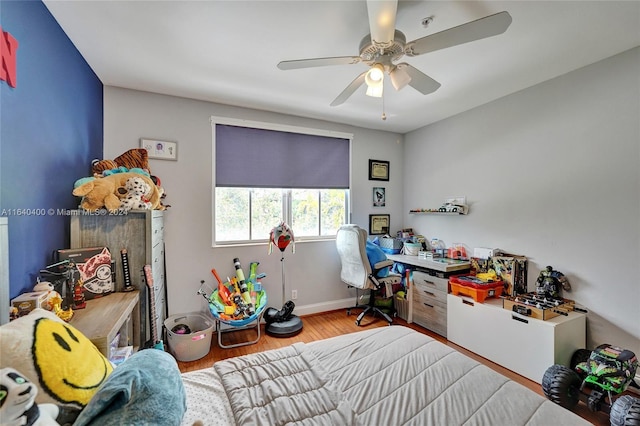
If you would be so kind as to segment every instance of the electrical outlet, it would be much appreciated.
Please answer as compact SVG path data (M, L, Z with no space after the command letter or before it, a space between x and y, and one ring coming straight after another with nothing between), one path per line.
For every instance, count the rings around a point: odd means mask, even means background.
M297 298L297 290L292 290L291 293L291 298L292 300L296 300Z

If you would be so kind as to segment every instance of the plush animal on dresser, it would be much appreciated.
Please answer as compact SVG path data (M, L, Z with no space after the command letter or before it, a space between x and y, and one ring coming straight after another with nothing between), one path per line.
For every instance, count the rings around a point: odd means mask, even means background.
M73 424L77 416L104 384L114 370L110 362L87 337L72 325L64 321L55 314L40 308L36 308L28 314L0 326L0 369L10 368L16 370L36 388L35 403L40 405L53 404L58 407L57 421L61 424Z
M16 370L12 368L4 368L0 370L0 424L10 426L38 426L59 425L56 421L59 412L59 408L54 404L36 404L35 401L38 390L29 380Z
M119 209L120 211L127 212L133 209L145 209L147 210L152 209L151 203L144 197L151 192L151 186L139 177L134 177L128 179L125 183L124 188L127 192L120 200L121 204Z
M92 165L92 172L95 177L102 177L105 171L108 171L122 167L129 169L138 168L145 170L150 173L148 158L148 150L141 148L137 148L135 149L131 149L127 151L113 160L93 160Z
M121 198L125 196L128 192L125 186L128 179L133 178L141 178L150 188L148 192L144 194L144 199L151 204L151 209L156 209L163 210L164 208L160 203L161 194L157 187L150 178L144 175L136 173L118 173L97 179L91 178L85 178L81 179L77 182L73 191L73 195L81 197L80 207L85 210L92 211L96 211L102 208L106 208L110 213L116 213L121 205Z

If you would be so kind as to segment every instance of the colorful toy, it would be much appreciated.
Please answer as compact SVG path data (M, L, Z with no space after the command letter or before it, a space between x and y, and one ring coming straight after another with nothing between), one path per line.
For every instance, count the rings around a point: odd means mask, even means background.
M164 209L160 204L161 196L159 190L150 178L136 173L119 173L97 179L94 179L79 185L72 191L73 195L82 197L80 207L89 211L96 211L104 207L110 212L116 213L121 206L121 198L125 196L128 192L125 186L129 178L140 178L148 185L149 191L144 194L144 198L151 204L152 209Z
M536 282L536 293L540 296L556 298L561 296L560 291L562 289L569 291L571 290L571 286L565 276L560 272L553 270L553 266L546 266L546 268L540 272Z
M125 182L124 189L128 192L120 198L120 211L127 212L133 209L137 209L150 210L152 206L150 202L144 197L151 192L151 186L140 177L131 177Z
M285 222L281 222L280 224L273 228L270 232L269 254L271 254L273 245L277 246L280 251L284 253L284 251L290 243L292 247L292 252L295 253L295 241L294 237L293 232L289 226Z
M171 330L173 333L178 334L190 334L191 330L189 326L185 324L176 324Z
M37 387L33 385L29 380L16 370L12 368L2 368L0 372L0 423L3 425L15 425L38 426L59 425L56 421L59 412L59 408L54 404L36 404L35 401L38 391Z
M632 351L607 344L602 344L592 351L581 349L575 352L571 361L571 367L558 364L552 366L547 369L542 380L542 388L545 395L552 401L568 409L574 408L581 399L591 411L602 411L609 414L611 425L618 426L634 426L640 424L640 399L622 393L630 386L640 387L633 381L639 366L639 360Z
M249 315L253 315L255 313L255 309L251 301L249 286L246 283L243 270L242 270L239 258L234 258L233 260L236 271L236 275L238 280L239 290L242 298L248 310Z
M26 377L38 390L35 400L37 404L51 403L57 405L64 412L70 414L84 408L113 371L113 367L109 361L84 334L70 324L64 322L53 313L42 309L36 309L28 315L19 318L0 327L0 367L5 368L9 367L17 370L21 376Z
M252 280L256 280L254 285L253 281L245 282L243 270L237 268L240 264L238 257L234 259L237 277L227 278L227 283L222 280L214 267L211 271L217 282L217 287L209 292L204 280L201 280L201 285L197 293L203 296L209 305L209 309L214 317L230 325L238 327L246 325L260 317L264 310L267 300L266 294L258 280L266 274L256 274L257 262L252 262ZM249 302L245 301L248 296Z
M92 165L92 172L95 177L102 177L104 172L123 167L128 169L139 168L145 170L150 173L148 158L148 150L141 148L135 148L127 151L113 160L93 160Z
M51 282L47 281L41 281L38 277L37 282L33 289L33 292L47 292L46 300L41 304L41 308L51 311L53 310L53 306L52 299L56 296L61 299L61 295L55 290L54 286Z
M297 316L292 314L295 305L292 300L286 301L285 288L285 258L284 253L287 246L292 243L292 252L295 253L295 241L293 232L289 226L283 221L271 230L270 235L269 254L271 254L273 245L277 245L281 252L282 288L282 298L283 306L279 311L274 308L269 308L268 316L264 316L267 323L265 329L266 333L276 337L289 337L298 333L302 330L303 326L301 319Z

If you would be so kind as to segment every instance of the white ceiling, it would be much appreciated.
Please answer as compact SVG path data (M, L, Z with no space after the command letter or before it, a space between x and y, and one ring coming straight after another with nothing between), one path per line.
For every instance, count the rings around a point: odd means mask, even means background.
M435 93L423 95L408 86L398 92L385 80L384 110L388 119L382 121L383 100L366 96L362 87L343 104L335 107L328 106L353 79L368 68L362 64L282 71L275 67L279 61L334 56L358 56L359 42L369 31L366 1L74 1L44 0L45 4L104 85L121 87L314 118L374 129L405 133L640 45L640 1L399 1L396 28L404 32L409 41L505 10L511 14L513 21L505 34L403 60L443 84ZM435 17L429 28L423 28L421 20L429 16Z

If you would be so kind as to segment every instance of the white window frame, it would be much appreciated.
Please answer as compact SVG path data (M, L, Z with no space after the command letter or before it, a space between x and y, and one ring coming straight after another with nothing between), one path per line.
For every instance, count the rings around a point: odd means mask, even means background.
M349 139L349 164L352 164L352 145L354 134L348 133L333 131L275 123L249 120L218 116L211 116L210 120L212 132L212 200L211 223L212 247L251 245L256 245L268 243L268 238L261 240L245 240L225 242L216 242L215 227L216 196L215 192L216 188L216 160L215 156L216 150L216 135L215 126L219 124L260 129L313 135L320 136L344 139ZM345 202L347 210L346 216L350 218L352 209L351 203L352 169L350 166L349 171L349 187L346 191L346 198ZM291 208L291 200L290 193L284 195L286 196L282 207L287 209L282 213L285 221L290 220ZM335 236L296 237L296 242L303 241L309 241L328 240L335 239Z

